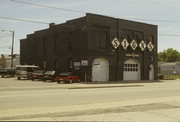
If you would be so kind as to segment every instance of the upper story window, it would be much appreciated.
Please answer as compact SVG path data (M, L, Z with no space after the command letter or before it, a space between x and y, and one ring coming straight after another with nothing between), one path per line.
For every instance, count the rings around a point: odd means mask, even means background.
M153 42L154 38L153 35L151 35L149 40L151 41L149 42Z
M110 39L110 35L109 32L110 34L108 27L100 25L93 25L93 29L92 32L93 30L92 36L92 40L94 45L92 46L96 48L106 49L108 44L107 45L108 41L109 37Z

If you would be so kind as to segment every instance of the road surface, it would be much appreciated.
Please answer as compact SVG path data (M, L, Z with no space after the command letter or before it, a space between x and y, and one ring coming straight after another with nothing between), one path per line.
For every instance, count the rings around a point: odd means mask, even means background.
M117 114L123 114L128 113L135 116L139 112L153 111L153 112L161 110L175 110L180 112L180 80L170 82L170 81L163 82L149 83L140 83L142 84L135 83L132 85L129 84L124 87L118 86L120 87L92 88L79 88L81 89L57 88L53 89L48 87L43 89L29 89L1 90L0 95L0 120L39 120L43 119L48 120L85 120L83 119L92 120L96 120L98 115L103 118L107 117L111 119L108 120L116 120L115 116L120 116ZM177 118L166 118L166 120L178 120L178 115ZM114 116L113 118L108 117L108 115ZM60 84L53 84L56 85L62 85ZM44 82L38 82L41 84ZM131 112L135 112L133 115ZM100 117L98 120L102 120ZM99 84L95 85L98 86Z

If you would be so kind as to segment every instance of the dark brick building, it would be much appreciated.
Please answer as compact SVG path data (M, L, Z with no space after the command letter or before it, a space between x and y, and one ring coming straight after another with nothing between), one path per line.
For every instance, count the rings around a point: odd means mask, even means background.
M87 78L87 80L98 81L137 80L152 80L157 79L157 26L148 24L115 18L104 16L87 13L85 17L80 18L68 21L62 24L56 25L52 23L49 28L44 30L36 31L32 34L26 36L28 38L20 40L20 60L21 64L33 64L37 65L46 70L56 70L59 72L65 72L70 71L75 73L79 75L82 80Z

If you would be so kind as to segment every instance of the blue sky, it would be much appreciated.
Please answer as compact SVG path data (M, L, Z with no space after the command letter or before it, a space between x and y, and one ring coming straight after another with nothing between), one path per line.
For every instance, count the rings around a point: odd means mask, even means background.
M152 24L158 25L158 33L163 34L180 35L180 19L179 13L180 9L180 0L18 0L21 1L30 2L32 3L69 9L92 13L99 14L136 21ZM58 24L62 23L68 20L80 17L85 16L85 13L79 13L48 8L38 7L37 6L21 4L10 0L0 0L0 17L7 17L23 19L39 21L50 23L50 22L54 22ZM15 30L15 39L14 52L19 54L19 40L27 37L25 36L32 33L35 31L43 29L48 28L48 24L43 24L31 23L19 21L13 21L0 18L0 30L4 29L5 30ZM164 50L168 48L173 48L180 51L180 36L162 36L158 35L158 51ZM7 31L5 32L0 31L0 54L5 53L7 54L11 52L10 47L11 49L11 39L12 33ZM149 21L152 20L168 20L179 21L177 22ZM147 19L149 20L138 20L133 18Z

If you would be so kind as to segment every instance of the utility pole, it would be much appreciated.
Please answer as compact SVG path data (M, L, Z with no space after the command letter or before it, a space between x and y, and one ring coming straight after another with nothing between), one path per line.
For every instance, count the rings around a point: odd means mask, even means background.
M14 46L14 41L15 31L13 30L4 30L4 29L0 31L4 32L7 31L12 33L12 41L11 54L11 71L13 67L13 54L14 56L13 52Z
M13 55L14 43L14 33L15 33L13 29L12 34L12 41L11 54L11 71L13 67L13 59L14 53Z

